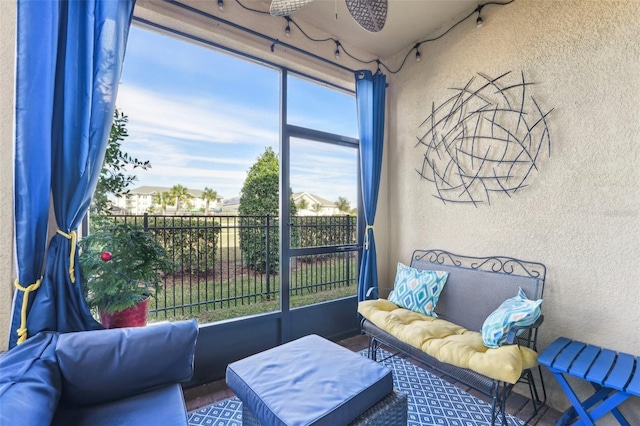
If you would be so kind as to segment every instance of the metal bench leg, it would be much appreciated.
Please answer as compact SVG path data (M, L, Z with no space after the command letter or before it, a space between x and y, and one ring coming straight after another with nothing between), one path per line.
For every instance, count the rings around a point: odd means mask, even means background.
M506 387L508 386L504 386L502 387L503 391L501 397L500 406L502 425L506 426L507 425L506 412L506 401L510 391L511 390Z
M497 404L497 395L493 395L495 396L492 396L492 409L491 426L495 426L495 423L497 416L496 408Z
M529 418L525 422L527 425L537 415L539 411L546 403L547 396L544 381L542 374L542 370L539 364L537 368L540 381L541 392L542 394L542 400L540 397L540 393L534 377L533 370L526 370L523 375L524 381L528 384L533 408L533 412Z
M491 393L492 401L491 414L492 412L491 422L491 426L494 426L497 415L497 411L496 410L498 403L498 393L499 391L498 382L494 380L492 389Z
M506 412L506 400L511 390L512 386L500 385L500 382L494 380L493 388L491 393L492 401L492 409L491 426L495 426L497 420L500 418L502 425L507 425Z
M378 361L377 358L377 352L381 345L379 341L374 337L373 336L369 336L369 341L367 357L372 360L374 361Z
M540 380L540 385L542 389L543 398L544 399L540 400L537 388L534 381L533 387L535 394L536 400L538 404L538 407L536 408L536 412L543 406L546 404L547 398L546 389L542 372L542 368L539 364L537 367L538 373ZM533 374L532 372L532 376L533 378Z

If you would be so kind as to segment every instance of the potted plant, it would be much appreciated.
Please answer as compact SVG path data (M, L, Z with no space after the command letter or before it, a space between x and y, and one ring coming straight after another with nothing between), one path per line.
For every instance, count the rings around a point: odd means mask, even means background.
M80 260L83 276L83 284L88 304L99 312L101 323L107 328L146 325L149 299L161 291L161 276L172 271L175 266L166 251L150 233L144 231L143 227L120 223L106 225L80 241Z

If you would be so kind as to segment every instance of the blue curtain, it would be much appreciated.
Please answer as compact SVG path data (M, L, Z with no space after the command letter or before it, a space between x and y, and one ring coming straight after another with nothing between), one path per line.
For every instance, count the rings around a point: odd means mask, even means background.
M44 330L53 330L63 332L102 328L91 316L82 293L75 232L87 211L99 176L106 148L135 0L104 1L98 0L46 1L18 0L18 22L17 129L33 128L30 132L18 132L16 136L16 154L16 167L24 176L16 177L16 227L20 284L14 302L14 320L18 315L21 321L12 323L12 341L19 330L27 337ZM52 196L58 229L49 246L42 283L30 293L26 309L22 308L28 292L22 291L41 273L43 251L42 242L46 237L46 220L50 190ZM29 215L37 206L39 226L25 223L34 220ZM37 200L26 204L18 198L28 192ZM40 190L30 193L34 181Z
M16 248L18 263L18 277L15 283L14 307L9 344L10 348L15 346L20 336L26 339L26 324L22 320L33 300L28 295L40 286L46 246L50 190L51 136L53 104L54 72L53 59L57 54L55 22L58 18L58 8L55 2L28 2L18 3L17 79L16 84L16 138L14 167L15 185L14 205Z
M378 285L376 251L374 232L374 225L381 174L383 148L385 113L386 76L378 71L373 75L369 70L355 72L356 86L356 96L360 142L360 158L361 164L363 201L366 224L364 239L364 246L358 286L358 300L362 301L372 296L377 297L378 293Z

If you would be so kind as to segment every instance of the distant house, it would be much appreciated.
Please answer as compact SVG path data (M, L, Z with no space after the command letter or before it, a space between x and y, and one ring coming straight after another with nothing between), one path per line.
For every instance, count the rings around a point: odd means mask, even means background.
M114 204L111 205L110 214L113 215L126 215L127 213L123 208L118 206Z
M115 198L112 203L114 207L123 210L127 214L138 215L150 212L152 210L157 213L161 213L162 209L154 200L157 194L171 191L170 187L148 186L143 186L130 190L126 196ZM181 204L179 213L183 214L191 212L204 212L206 202L202 197L203 191L196 189L188 189L188 193L192 196L187 205ZM222 197L218 197L218 200L209 202L209 210L213 212L219 209L222 202ZM166 214L176 214L174 200L167 202L166 210Z
M224 215L237 215L240 204L240 197L233 197L223 201L221 207L221 213Z
M299 193L293 193L292 196L293 201L297 207L297 214L300 216L310 216L314 215L323 216L345 214L336 207L335 203L319 196L305 192L301 192Z

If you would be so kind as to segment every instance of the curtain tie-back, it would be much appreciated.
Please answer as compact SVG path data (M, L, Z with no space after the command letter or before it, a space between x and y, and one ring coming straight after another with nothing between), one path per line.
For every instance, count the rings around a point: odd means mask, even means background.
M367 231L371 230L373 233L374 227L373 225L367 225L365 229L365 241L364 246L366 251L367 250L369 249L369 232Z
M70 231L68 234L59 229L58 228L57 233L71 240L70 259L69 268L69 272L70 278L72 283L75 283L75 276L74 272L75 262L75 251L77 243L77 235L75 231Z
M27 311L29 294L39 288L41 283L41 279L39 279L34 283L24 288L19 282L17 278L14 282L14 285L16 288L24 293L21 310L21 322L20 327L16 330L18 337L17 344L21 344L23 342L27 339Z

